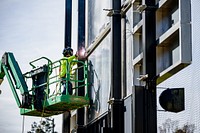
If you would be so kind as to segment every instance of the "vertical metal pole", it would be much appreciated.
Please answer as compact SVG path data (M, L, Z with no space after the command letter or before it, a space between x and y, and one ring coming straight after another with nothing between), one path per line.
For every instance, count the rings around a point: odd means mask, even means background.
M62 133L70 133L70 116L71 118L70 112L66 112L63 114L63 118L61 119L63 119L62 126Z
M156 23L155 14L155 0L143 0L143 2L142 4L147 6L147 8L143 11L142 15L143 21L143 27L142 31L143 37L142 41L143 45L143 56L144 54L143 63L143 72L144 74L148 74L148 77L146 81L146 88L144 100L145 103L144 108L144 121L145 127L144 132L147 133L156 133L157 131L157 119L156 100L156 32L155 27Z
M71 48L71 29L72 15L72 0L66 0L65 3L65 46L64 44L65 47L70 46Z
M54 117L52 120L52 127L53 125L52 129L52 133L54 133L54 127L55 129L54 121Z
M122 93L121 86L122 88L121 81L122 81L121 78L121 13L120 15L121 7L121 0L112 0L112 5L113 9L111 33L112 33L112 82L111 95L112 99L111 104L111 122L112 132L115 133L124 133L124 107L122 97Z
M78 48L83 47L85 47L85 0L78 0ZM84 127L84 108L81 108L77 110L77 122L78 126L77 133L85 133L84 129L83 125ZM78 80L83 80L84 76L84 72L83 68L82 68L78 70ZM84 88L84 87L78 89L78 95L80 96L84 96L85 93ZM83 82L82 82L77 84L80 86L84 84ZM77 65L80 66L80 64Z
M68 47L67 46L71 47L71 29L72 13L72 0L66 0L65 3L65 36L64 47ZM63 115L62 129L62 133L70 133L70 116L71 118L70 112L65 112Z

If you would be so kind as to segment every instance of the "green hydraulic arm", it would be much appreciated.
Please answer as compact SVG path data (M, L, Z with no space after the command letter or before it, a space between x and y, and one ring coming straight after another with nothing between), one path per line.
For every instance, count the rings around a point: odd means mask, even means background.
M16 102L18 106L18 107L23 108L28 108L29 104L27 103L25 99L28 99L29 96L28 87L26 83L22 73L18 64L14 57L13 53L7 52L2 56L2 59L0 61L0 85L3 81L5 75L6 76L11 88L13 94L15 98ZM20 101L20 100L17 93L16 89L19 89L21 93L22 97L22 101Z

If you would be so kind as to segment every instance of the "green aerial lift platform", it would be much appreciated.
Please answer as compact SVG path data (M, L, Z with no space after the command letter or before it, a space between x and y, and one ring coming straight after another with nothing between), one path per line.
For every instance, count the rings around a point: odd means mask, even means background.
M42 57L30 62L31 67L32 65L32 70L23 74L22 73L18 64L14 57L13 53L6 52L0 61L0 85L3 81L4 76L6 76L10 85L13 94L15 98L17 104L20 109L21 115L36 116L43 117L48 117L53 115L57 115L63 113L67 111L73 110L84 107L89 105L88 91L87 75L88 66L84 61L74 60L69 63L67 59L63 59L53 62L46 57ZM59 71L61 64L61 60L66 60L67 64L66 70L67 72L65 78L59 78ZM85 70L84 71L84 77L82 80L78 80L77 71L81 69ZM85 96L77 96L77 89L85 89ZM73 94L70 95L68 92L68 82L72 83ZM41 61L43 65L39 67L36 67L35 64L40 63ZM63 86L66 86L66 93L62 93ZM72 67L72 64L79 64L78 67ZM18 89L20 91L21 97L18 96ZM27 87L30 83L32 87Z

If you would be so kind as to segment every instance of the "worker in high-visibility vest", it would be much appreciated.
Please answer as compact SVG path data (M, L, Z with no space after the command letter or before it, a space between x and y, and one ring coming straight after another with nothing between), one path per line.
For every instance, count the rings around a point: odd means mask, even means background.
M60 77L61 78L63 79L61 83L63 84L64 88L63 92L62 93L62 94L66 94L66 83L68 86L68 91L71 96L72 94L72 84L69 80L67 84L66 79L67 78L66 75L67 71L71 71L70 72L71 77L73 75L72 70L73 66L77 64L75 62L71 62L76 59L77 59L77 54L73 55L73 49L70 47L66 47L68 48L64 48L63 52L62 55L63 53L63 58L61 60L60 75L59 73Z

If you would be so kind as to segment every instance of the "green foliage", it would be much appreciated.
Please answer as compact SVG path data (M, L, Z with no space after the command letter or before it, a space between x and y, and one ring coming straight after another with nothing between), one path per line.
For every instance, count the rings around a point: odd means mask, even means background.
M26 132L28 133L56 133L58 132L54 132L54 126L55 128L54 119L52 119L46 118L45 120L41 120L39 124L38 124L35 122L34 121L31 125L31 131Z

